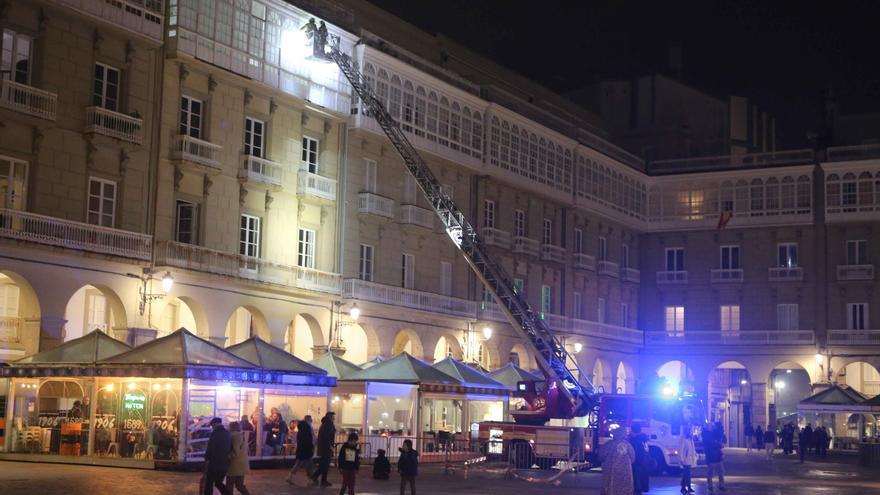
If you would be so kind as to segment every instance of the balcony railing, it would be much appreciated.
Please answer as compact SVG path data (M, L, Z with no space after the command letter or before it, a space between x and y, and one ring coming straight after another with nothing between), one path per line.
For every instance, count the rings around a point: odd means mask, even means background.
M742 282L744 277L744 273L743 269L711 269L710 277L712 283L735 283Z
M677 284L688 283L688 271L684 270L675 270L673 271L660 271L656 272L656 282L659 284Z
M562 247L549 244L543 244L541 247L541 260L561 263L566 263L566 250Z
M176 135L173 143L172 158L191 162L205 166L219 171L221 164L221 156L222 146L215 144L187 135Z
M601 275L610 276L616 278L619 276L619 264L606 260L600 260L597 262L598 274Z
M615 340L620 340L636 344L643 344L643 333L641 330L585 320L571 319L570 331L574 334Z
M880 157L880 144L876 143L872 144L867 144L851 146L831 147L827 149L827 158L829 162L863 160Z
M363 213L372 214L388 218L394 218L394 200L369 192L361 192L358 196L358 212Z
M290 266L252 257L210 249L195 245L168 241L157 249L156 263L196 271L247 279L310 290L333 293L340 293L342 286L342 279L339 274L295 266Z
M874 280L874 267L870 264L864 264L862 265L837 265L837 280L842 281Z
M301 169L298 173L298 186L297 193L303 195L315 197L331 201L336 201L336 196L337 184L335 180L318 175Z
M86 109L86 115L87 119L86 132L91 132L107 136L140 145L143 140L143 120L139 118L134 117L113 111L100 107L93 106Z
M438 294L408 289L355 279L346 279L344 283L344 289L343 293L345 297L431 312L437 312L445 314L468 317L474 317L476 310L477 302L464 300Z
M23 324L24 319L16 316L0 316L0 343L17 343L21 341L21 337Z
M0 106L19 112L52 121L56 120L57 110L57 94L35 88L31 86L4 79L0 85Z
M16 210L0 209L0 236L18 240L79 250L150 261L151 253L152 237L148 235L51 217Z
M853 330L851 329L833 329L828 331L828 343L840 345L880 345L880 329Z
M620 270L620 276L621 280L628 282L636 283L640 283L640 271L637 269L629 267L622 267Z
M258 157L249 155L242 155L242 167L239 171L239 178L248 181L252 181L277 187L281 186L283 175L283 169L281 165L273 161Z
M487 320L504 322L508 321L506 316L498 304L493 302L482 301L477 303L477 311L476 316L478 320Z
M595 271L596 269L596 262L595 257L587 254L580 253L576 253L573 257L574 263L574 268L579 269L583 269Z
M495 246L507 249L510 249L510 236L508 232L496 228L484 227L481 231L484 243L490 246Z
M522 236L514 236L512 239L512 251L515 253L520 253L532 256L537 256L539 252L539 242L530 238Z
M162 41L162 29L163 21L161 0L121 0L105 1L83 0L56 0L62 3L93 16L106 21L116 26L122 27L147 36L157 41Z
M770 267L768 270L768 278L770 282L791 281L799 281L803 280L803 267Z
M401 205L399 209L399 223L415 225L429 229L433 229L435 225L435 221L436 215L430 210L413 205Z
M664 332L646 332L646 345L659 344L679 345L683 344L704 345L730 344L741 345L813 345L815 340L814 332L810 330L759 330L755 331L722 332L718 331L686 331L675 334Z

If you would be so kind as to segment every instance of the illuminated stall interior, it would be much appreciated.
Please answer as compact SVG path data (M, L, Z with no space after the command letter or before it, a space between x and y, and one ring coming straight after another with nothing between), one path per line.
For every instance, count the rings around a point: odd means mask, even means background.
M131 349L100 332L94 332L49 351L26 358L0 371L8 380L9 405L1 458L28 459L38 455L40 460L148 467L158 464L201 461L210 431L208 423L212 417L221 417L225 423L241 421L249 441L252 458L264 458L285 455L286 439L273 431L272 413L276 411L322 411L326 409L330 389L336 382L321 370L302 363L307 371L264 368L201 339L183 328L167 336Z
M866 400L865 396L853 388L843 384L835 384L830 387L819 392L799 402L797 408L800 426L804 426L809 422L813 428L824 426L830 437L830 448L846 450L853 450L858 449L858 443L863 439L877 439L879 435L876 426L876 418L870 407L871 402Z
M325 353L309 363L326 371L328 375L337 379L337 385L333 390L331 396L330 410L336 411L336 420L337 432L340 438L350 433L356 433L363 436L364 418L366 399L363 383L351 383L343 381L355 373L359 372L362 368L332 353Z

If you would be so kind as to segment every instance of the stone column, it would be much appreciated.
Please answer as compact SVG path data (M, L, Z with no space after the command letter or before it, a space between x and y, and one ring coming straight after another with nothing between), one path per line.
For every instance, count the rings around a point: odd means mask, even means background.
M56 347L63 343L64 335L64 327L67 321L64 317L50 316L42 316L40 319L40 326L39 351L45 351Z
M766 383L753 383L751 385L751 421L754 426L761 425L762 429L765 428L770 420L769 415L769 404L768 395L769 389Z

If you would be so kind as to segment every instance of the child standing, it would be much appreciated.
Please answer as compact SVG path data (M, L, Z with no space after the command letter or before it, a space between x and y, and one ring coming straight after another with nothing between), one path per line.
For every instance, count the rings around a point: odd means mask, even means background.
M360 451L358 445L358 435L355 433L349 433L347 440L340 448L339 453L338 463L342 476L342 485L339 494L344 495L347 487L349 495L354 495L354 489L356 476L360 463Z
M416 495L415 481L418 471L418 452L412 448L412 440L406 439L400 449L400 456L398 464L398 470L401 476L400 494L404 495L406 484L410 485L412 495Z
M390 478L391 467L389 459L386 456L386 451L383 449L378 449L376 458L373 465L373 479L378 480L389 480Z

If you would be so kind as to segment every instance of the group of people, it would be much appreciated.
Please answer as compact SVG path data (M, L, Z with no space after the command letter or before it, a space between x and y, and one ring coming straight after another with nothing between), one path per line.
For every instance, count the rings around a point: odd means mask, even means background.
M825 458L831 438L825 426L819 426L813 429L811 424L799 429L794 423L789 422L777 432L770 425L764 431L759 424L755 429L750 425L746 425L745 432L748 453L753 449L764 450L768 458L771 459L777 446L781 447L785 456L795 451L794 440L797 436L798 442L797 449L802 463L806 455L812 451L818 456Z
M205 465L200 492L204 495L212 495L215 487L224 495L232 495L236 488L242 495L250 495L244 481L250 468L248 439L243 433L243 429L254 429L246 415L241 422L231 422L227 431L221 418L213 418L210 422L211 431L205 452ZM300 469L304 469L313 486L329 487L333 485L327 479L334 452L334 442L336 435L335 412L328 412L322 419L316 436L312 424L313 418L308 414L296 424L296 438L295 461L285 480L293 485L295 475ZM353 495L356 477L361 462L358 433L349 433L345 442L339 447L337 461L342 477L342 485L339 493ZM400 475L400 494L405 494L405 488L408 484L412 495L416 494L415 481L418 471L418 453L413 447L412 440L406 439L400 449L398 468ZM378 449L373 468L373 479L390 480L391 465L383 449ZM277 410L273 410L266 428L267 436L284 437L289 431ZM313 461L317 455L317 467Z
M621 495L640 494L649 491L649 478L659 459L654 459L648 447L648 436L643 433L639 425L634 425L628 435L625 428L620 428L612 432L612 440L605 444L600 452L603 476L603 495ZM719 423L711 423L702 429L701 436L706 457L708 492L714 493L714 482L717 477L718 491L727 492L724 481L723 449L727 439L723 429ZM681 477L680 490L683 495L694 493L692 485L692 468L697 465L697 453L690 427L683 427L679 448L679 456L681 467Z

